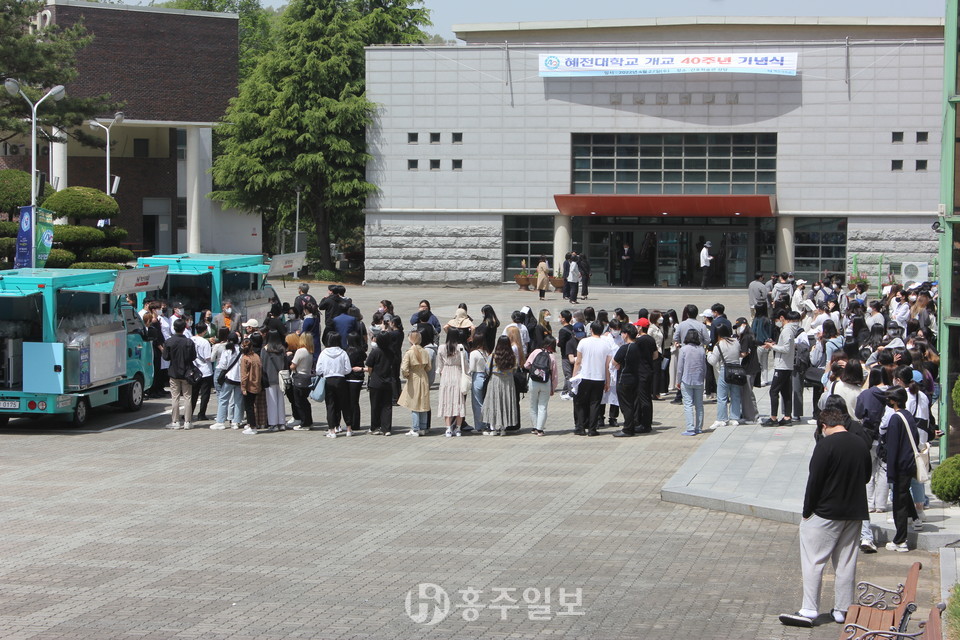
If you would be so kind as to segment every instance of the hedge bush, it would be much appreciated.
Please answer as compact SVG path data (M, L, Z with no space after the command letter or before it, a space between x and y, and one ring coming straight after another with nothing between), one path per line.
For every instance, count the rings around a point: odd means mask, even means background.
M955 504L960 503L960 455L955 455L948 458L935 469L931 477L931 491L941 500L946 503Z
M123 263L135 260L135 256L132 251L124 248L116 247L100 247L88 249L84 252L83 257L85 261L96 262L104 262Z
M19 228L19 224L16 222L9 221L11 222L0 222L0 237L7 238L16 238Z
M128 237L128 231L121 227L109 226L102 229L105 236L105 243L109 246L118 246Z
M102 245L106 239L104 232L97 228L77 225L53 225L54 234L53 241L66 247L88 247L98 245Z
M108 262L76 262L70 265L70 269L81 269L100 270L104 269L113 270L123 270L128 268L127 266Z
M13 169L0 170L0 211L19 216L19 207L30 205L31 188L29 172ZM43 202L55 192L50 184L45 182L40 187L38 194L38 202Z
M45 265L48 268L68 268L77 260L76 256L73 252L63 249L57 249L55 248L51 250Z
M7 261L12 261L15 252L16 238L6 237L0 237L0 258L1 258Z
M960 377L958 377L951 391L951 397L953 405L954 411L957 415L960 415Z
M94 188L77 186L66 188L58 192L54 193L43 201L43 208L53 211L59 216L67 216L82 219L95 219L114 218L119 215L119 207L115 200L102 191Z

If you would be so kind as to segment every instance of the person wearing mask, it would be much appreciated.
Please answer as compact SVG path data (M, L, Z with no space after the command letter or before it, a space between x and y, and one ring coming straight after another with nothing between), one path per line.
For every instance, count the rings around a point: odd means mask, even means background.
M701 284L701 289L706 290L708 285L711 264L715 257L709 253L712 246L712 242L708 240L705 242L700 251L699 258L699 264L702 275Z
M144 393L147 399L159 398L165 396L166 376L166 371L160 368L163 364L169 366L162 358L162 349L164 340L159 319L152 311L143 315L143 320L146 330L146 338L150 341L153 352L153 381L151 387Z
M577 259L576 254L572 254L569 264L568 273L566 279L568 286L568 290L569 300L571 304L577 304L577 299L582 277L579 260Z
M172 322L173 334L163 345L162 357L169 363L169 372L171 395L171 413L172 421L167 427L171 429L191 429L193 416L191 404L192 392L192 386L186 379L187 372L192 368L197 357L196 348L192 340L184 335L187 323L182 318L178 318ZM185 408L184 423L180 423L181 412L180 403L182 397Z
M523 307L522 309L514 311L511 315L512 322L504 327L501 335L506 335L509 328L514 327L519 331L520 337L520 342L524 351L528 351L531 340L529 328L526 325L526 318L529 311L529 307Z
M328 431L325 437L334 438L340 429L342 419L347 424L347 436L352 436L352 426L349 422L350 416L349 404L350 400L346 380L346 376L351 373L352 369L349 357L346 352L341 346L342 342L341 337L336 331L331 331L327 334L325 347L321 352L316 364L315 373L324 378L325 388L324 401L326 409L327 427Z
M207 326L203 321L195 326L196 332L191 339L196 349L195 365L201 373L201 380L192 385L190 402L192 414L197 414L196 421L208 421L206 413L213 385L212 347L209 340L206 336L208 331ZM199 412L195 411L199 400Z
M578 264L580 275L580 288L579 286L580 295L583 299L587 299L589 294L589 286L592 273L588 257L584 254L578 254Z
M213 324L220 328L227 328L229 331L240 334L242 319L241 315L235 308L231 300L225 299L222 301L221 312L213 318Z
M291 429L302 424L302 418L300 414L299 407L295 397L295 391L293 383L293 376L291 370L293 359L299 347L300 337L294 331L286 334L283 342L285 346L284 359L284 370L280 372L280 376L284 381L283 387L284 387L283 393L291 409L291 417L286 420L285 429Z
M596 428L600 414L600 408L603 394L609 390L609 361L610 357L608 345L600 337L603 331L603 325L599 322L595 321L590 324L591 335L580 341L577 348L577 356L573 371L573 379L579 378L579 385L576 395L574 407L576 422L574 434L595 436L599 435Z
M716 332L717 339L708 357L708 363L716 369L717 389L717 418L710 429L714 429L728 425L735 426L739 425L741 418L741 386L726 381L726 370L729 365L740 365L742 358L741 354L742 350L738 339L732 336L732 329L728 323L718 325Z
M280 372L286 369L286 344L278 331L272 329L268 334L266 345L262 349L260 355L262 367L269 385L262 392L266 394L267 424L268 432L274 432L286 429L286 420L283 393L280 384Z
M903 335L907 335L907 325L910 319L910 304L905 293L898 288L893 296L893 300L890 306L890 322L899 325L902 329Z
M407 334L410 346L404 354L400 366L400 374L406 381L397 404L410 410L412 414L412 426L407 435L418 437L428 429L428 414L430 410L430 387L428 374L431 367L431 360L429 355L421 345L421 334L415 328Z
M795 289L791 297L791 310L802 313L803 309L803 303L806 299L806 281L802 279L799 279L794 282Z
M769 361L771 352L761 347L768 341L773 339L773 323L769 317L767 304L765 303L754 308L754 317L751 325L751 329L757 344L757 354L759 365L759 371L753 380L753 387L758 388L768 385L770 373Z
M368 355L359 331L352 331L347 336L347 343L346 352L352 370L346 376L347 402L343 415L349 433L360 429L361 419L360 397L364 381L365 363Z
M758 270L755 274L755 278L748 286L748 302L750 309L755 311L758 305L762 304L766 305L768 298L768 290L764 281L764 273ZM684 340L681 335L681 340Z
M392 432L392 408L393 402L391 376L391 364L386 350L375 347L377 338L373 338L374 346L370 351L365 362L368 378L367 385L369 396L371 416L371 435L391 436Z
M771 298L774 305L780 304L789 307L792 297L794 287L788 282L788 273L784 272L779 274L777 281L774 285L771 294Z
M754 382L761 371L758 355L759 350L759 344L746 318L740 317L734 323L734 335L740 343L742 363L748 381L740 387L741 397L741 410L742 422L749 423L755 423L759 421L759 412L753 390Z
M549 287L549 271L550 271L546 256L541 255L536 268L537 281L536 282L536 288L539 293L539 298L542 302L545 298L545 294Z
M798 327L799 315L794 312L782 311L776 322L776 326L780 329L780 335L776 344L770 339L766 341L762 348L772 351L774 355L774 373L769 392L771 408L770 418L763 423L766 426L787 426L792 425L792 374L794 370L795 341ZM777 419L778 410L782 401L783 410L783 418Z
M677 379L677 388L682 391L686 424L686 429L680 435L693 436L703 432L704 415L703 395L707 367L706 354L701 342L701 334L694 329L689 329L684 339L683 345L678 352Z
M294 430L311 430L313 423L312 408L310 402L309 395L312 388L314 365L315 360L314 355L315 348L312 333L308 331L298 336L298 345L290 365L294 401L297 409L299 424L293 427Z
M429 301L424 299L419 302L418 311L413 314L410 319L410 325L413 326L426 322L430 324L433 329L432 335L436 337L428 342L422 342L422 346L426 347L428 344L435 343L438 339L442 332L442 328L438 318L434 315ZM426 320L422 319L426 316ZM422 338L425 335L421 334Z
M247 427L241 432L246 435L252 435L256 434L260 426L257 416L256 405L259 395L264 391L261 384L262 378L262 364L253 341L249 338L245 338L241 343L240 374L240 389L243 399L244 407L247 418Z
M550 324L552 317L549 310L545 309L541 309L538 315L537 323L534 327L530 335L531 339L531 349L539 349L544 343L545 339L553 334L552 328Z
M218 390L218 406L216 422L210 426L210 430L223 430L227 428L238 429L242 421L243 409L243 401L240 389L240 363L241 353L236 334L225 327L220 330L226 334L225 345L218 360L216 377L223 371L224 379Z
M461 437L462 423L466 413L465 397L460 388L461 380L469 368L468 357L465 349L460 342L460 337L457 332L447 331L445 343L438 351L436 358L437 368L437 374L440 378L438 411L443 418L446 428L444 437Z
M311 335L314 348L312 355L314 366L320 354L321 336L322 330L320 324L319 311L316 305L311 302L306 302L304 316L301 328L301 335L307 334Z
M559 379L559 373L556 355L556 340L550 335L546 335L540 346L535 349L526 360L523 368L529 372L530 380L529 384L531 421L533 426L532 433L538 436L544 436L547 417L547 410L549 398L553 396Z
M887 550L899 552L908 552L908 520L919 518L911 492L911 483L917 471L913 448L919 444L919 433L914 418L906 409L908 394L906 389L895 385L889 389L886 396L888 406L893 410L893 415L889 417L885 436L887 479L888 483L893 489L893 515L896 532L893 538L886 546Z

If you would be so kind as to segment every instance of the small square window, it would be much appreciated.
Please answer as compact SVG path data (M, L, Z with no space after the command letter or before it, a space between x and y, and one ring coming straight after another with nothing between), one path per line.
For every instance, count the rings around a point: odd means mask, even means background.
M903 160L891 160L891 171L903 171Z
M916 134L916 143L927 143L929 136L928 132L922 131L918 131Z
M453 144L463 144L463 132L453 132L451 135L451 140Z
M928 161L924 159L925 160L915 160L915 170L919 172L920 171L927 171Z
M431 132L430 135L430 143L433 144L440 144L441 140L441 134L438 132Z
M463 163L462 159L453 159L452 162L452 170L455 171L462 171Z
M440 169L440 159L430 159L430 170L433 171L439 171Z
M904 140L904 132L892 132L892 143L902 143Z
M418 160L416 159L408 159L407 163L408 171L414 171L418 170Z
M133 138L133 156L139 158L145 158L149 157L149 144L150 140L145 138Z
M411 133L408 133L408 144L418 144L418 140L419 136L418 133L413 132L409 132Z

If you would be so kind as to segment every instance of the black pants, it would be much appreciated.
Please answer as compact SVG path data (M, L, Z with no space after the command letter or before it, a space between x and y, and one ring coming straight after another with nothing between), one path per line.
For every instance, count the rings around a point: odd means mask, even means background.
M653 404L652 397L653 381L653 377L640 377L637 387L637 397L636 401L638 430L641 433L652 432Z
M701 289L706 289L708 286L709 275L710 269L709 267L701 267L702 275Z
M299 406L296 400L294 388L292 383L287 383L284 394L291 408L291 414L294 420L302 421L302 419Z
M302 426L310 428L313 424L312 409L309 398L310 388L306 387L293 387L294 406L295 406L294 414L300 421Z
M587 297L589 292L589 276L582 275L580 285L580 293L583 297Z
M377 432L390 433L392 429L392 389L389 387L376 388L368 388L371 411L371 431Z
M206 418L206 413L213 385L213 375L202 378L200 382L192 386L191 411L195 419L199 416ZM199 413L195 410L197 406L198 396L200 400Z
M575 430L578 434L589 430L594 431L599 415L604 388L604 381L589 380L583 379L579 384L574 406L575 416Z
M348 385L344 377L325 377L325 400L327 424L328 429L334 429L340 426L342 419L349 424L347 416L349 416L351 411L349 403L350 399Z
M360 399L362 388L362 381L359 380L354 382L347 382L349 402L348 401L349 412L344 415L344 421L353 429L359 429L361 420Z
M632 286L633 268L633 260L622 260L621 265L621 277L622 285L627 287Z
M704 394L715 394L717 391L717 385L715 371L712 366L707 366L706 371L704 390Z
M575 304L577 301L577 297L579 289L579 283L575 282L571 282L569 285L569 301Z
M895 544L906 543L908 536L908 518L916 518L917 514L915 504L910 489L912 476L908 474L898 474L893 485L893 501L892 510L896 531L893 540Z
M249 429L250 428L255 429L259 428L256 415L255 408L257 398L257 394L252 393L248 393L243 395L244 406Z
M618 381L617 392L621 410L625 421L621 430L626 433L636 433L638 423L637 398L637 392L638 384L635 382L628 382Z
M775 370L771 383L769 393L771 408L771 416L775 418L778 414L779 403L782 400L783 407L783 415L789 418L792 414L792 370Z

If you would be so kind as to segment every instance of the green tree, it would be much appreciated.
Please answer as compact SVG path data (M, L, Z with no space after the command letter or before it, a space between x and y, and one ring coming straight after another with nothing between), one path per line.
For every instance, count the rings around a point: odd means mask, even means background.
M218 188L213 197L237 208L259 211L264 217L264 229L277 229L279 212L291 212L296 189L300 187L302 216L312 221L315 246L322 266L332 269L333 261L329 249L332 229L339 234L356 226L367 196L376 188L364 179L366 160L365 128L370 122L374 106L365 98L364 73L364 45L376 43L422 41L424 35L418 26L426 23L426 13L414 0L294 0L282 15L274 49L261 57L254 71L240 86L239 95L231 103L220 127L224 152L214 162L213 175ZM272 240L265 235L268 249Z
M50 87L68 83L77 77L75 58L78 51L87 45L92 39L80 23L67 27L50 25L31 33L31 22L44 7L44 2L37 0L0 0L0 79L11 78L18 80L24 93L35 103ZM38 136L48 140L52 137L43 128L58 127L85 144L103 146L103 142L85 132L80 125L100 113L114 111L123 105L110 102L109 94L91 97L72 96L68 92L66 97L58 102L46 100L38 111ZM16 135L30 135L30 108L21 96L11 96L5 91L0 91L0 141L9 139Z

